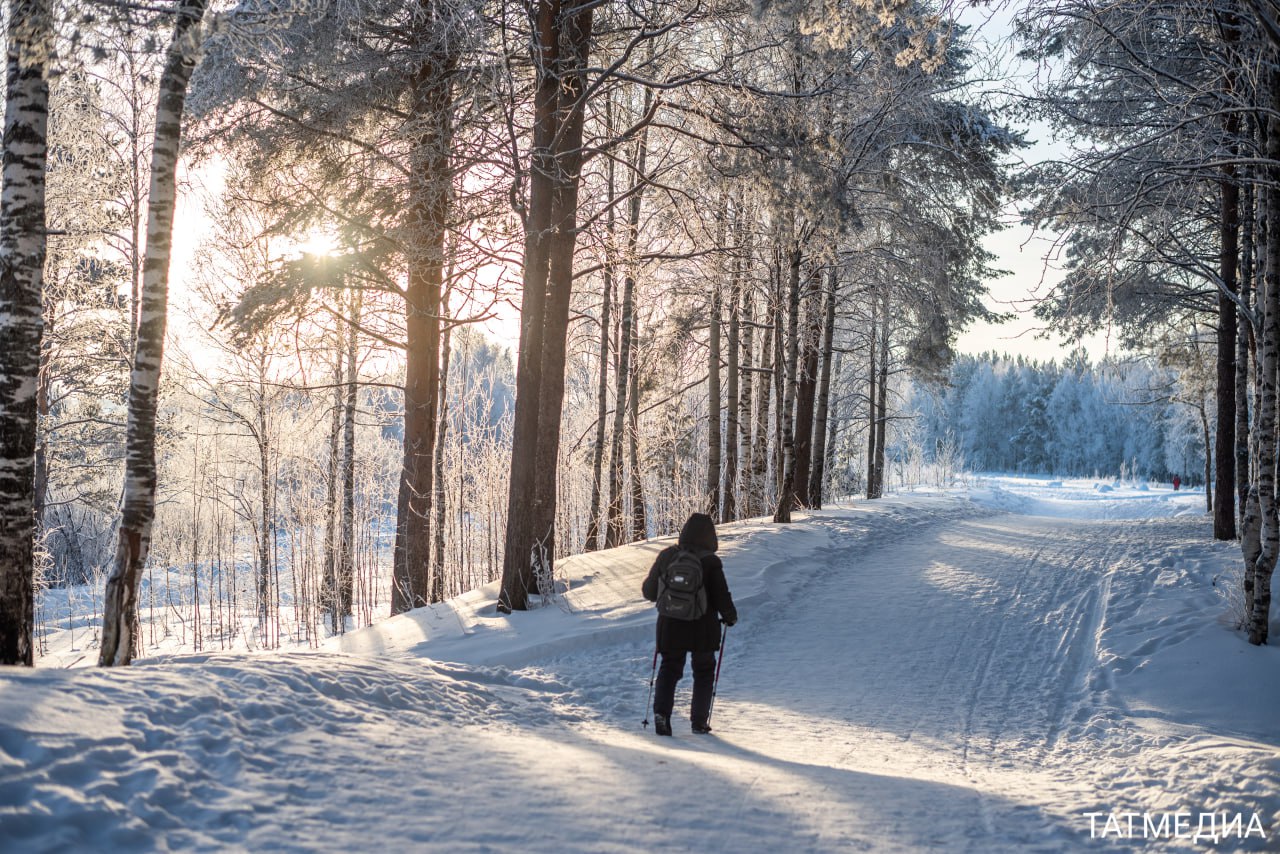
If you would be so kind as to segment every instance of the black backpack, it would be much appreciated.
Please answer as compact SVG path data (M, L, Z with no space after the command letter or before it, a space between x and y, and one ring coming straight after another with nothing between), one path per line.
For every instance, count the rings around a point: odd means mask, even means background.
M688 621L697 620L706 614L708 609L707 593L703 584L703 571L701 559L697 554L681 547L659 575L656 606L660 615L679 620Z

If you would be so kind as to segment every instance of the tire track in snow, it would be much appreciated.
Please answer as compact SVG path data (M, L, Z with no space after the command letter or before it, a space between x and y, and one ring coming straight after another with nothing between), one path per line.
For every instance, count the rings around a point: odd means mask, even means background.
M1018 763L1041 764L1056 748L1067 725L1082 700L1096 660L1097 635L1105 617L1106 591L1110 576L1106 569L1123 538L1116 539L1114 524L1063 527L1063 523L1047 523L1013 517L989 527L1036 535L1034 550L1029 548L1023 571L1018 573L1011 592L1002 602L1002 614L982 625L996 624L996 634L981 641L987 650L967 704L962 752L967 768ZM974 751L982 758L976 763L971 760Z

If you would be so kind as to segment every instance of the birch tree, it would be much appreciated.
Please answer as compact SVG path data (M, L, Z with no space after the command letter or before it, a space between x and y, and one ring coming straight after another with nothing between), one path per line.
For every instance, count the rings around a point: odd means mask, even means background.
M52 61L53 28L49 4L43 0L11 0L8 13L3 166L3 187L0 191L0 334L6 344L0 350L0 664L32 666L35 657L32 643L35 516L34 471L37 426L36 399L42 332L43 268L47 249L45 181L48 115L48 75Z
M124 493L121 502L121 517L115 563L107 582L103 613L104 624L99 664L103 666L129 665L139 642L136 635L139 580L148 555L155 512L156 471L155 454L156 409L167 319L169 266L172 242L178 159L187 86L196 62L207 0L182 0L176 11L174 29L161 76L151 166L146 247L136 346L129 393Z

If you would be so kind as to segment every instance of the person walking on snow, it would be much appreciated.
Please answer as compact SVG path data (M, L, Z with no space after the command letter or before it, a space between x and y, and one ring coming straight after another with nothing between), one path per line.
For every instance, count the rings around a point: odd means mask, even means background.
M659 614L656 627L657 652L662 656L656 682L653 706L656 734L668 736L672 734L671 723L676 685L683 676L686 654L692 655L693 689L691 708L691 723L693 733L710 733L709 720L716 666L716 654L720 647L721 635L718 622L731 626L737 622L737 614L726 580L722 563L716 554L718 543L713 520L707 514L693 513L683 526L677 545L668 547L659 553L642 586L642 593L647 600L657 602L660 592L660 579L664 571L682 549L694 553L700 558L707 605L705 613L695 620L679 620Z

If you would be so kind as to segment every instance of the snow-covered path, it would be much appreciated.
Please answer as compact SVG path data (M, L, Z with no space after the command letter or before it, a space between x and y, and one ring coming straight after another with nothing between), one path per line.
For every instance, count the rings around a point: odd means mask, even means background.
M652 612L636 600L639 579L661 542L574 558L565 605L507 619L491 612L489 593L384 623L335 643L348 653L180 656L117 672L54 670L0 675L0 850L117 849L388 850L1067 851L1092 848L1207 848L1191 840L1091 840L1087 813L1258 812L1269 833L1245 847L1273 847L1280 838L1280 727L1275 716L1280 650L1249 648L1213 618L1222 609L1206 569L1231 560L1233 546L1206 544L1203 519L1107 504L1107 513L1037 515L996 512L1010 503L1005 492L979 501L915 497L824 512L786 530L758 522L724 529L722 554L744 618L729 634L712 737L693 736L682 718L670 740L640 729L650 665ZM687 679L677 697L679 715L687 701Z
M775 598L760 619L748 619L731 633L717 719L718 753L750 759L760 767L751 779L792 829L787 846L818 850L1068 850L1088 843L1087 811L1245 809L1251 792L1276 791L1277 765L1263 745L1223 746L1215 737L1175 726L1143 730L1132 723L1096 662L1108 607L1135 610L1158 573L1142 572L1142 556L1178 525L1169 521L1088 521L1003 514L978 518L904 520L900 531L867 541L867 527L854 512L813 520L829 532L830 544L812 553L813 567L788 566L800 582L775 581ZM554 662L554 674L593 697L618 675L595 655L583 654ZM733 791L711 792L712 812L731 826L760 805ZM1129 567L1122 607L1111 593L1115 567ZM703 751L697 739L678 726L676 751ZM1246 772L1240 765L1262 756L1265 767ZM1193 787L1207 777L1217 782L1204 792ZM753 830L725 850L751 842ZM1186 622L1206 616L1188 611ZM1169 643L1186 636L1173 630Z

